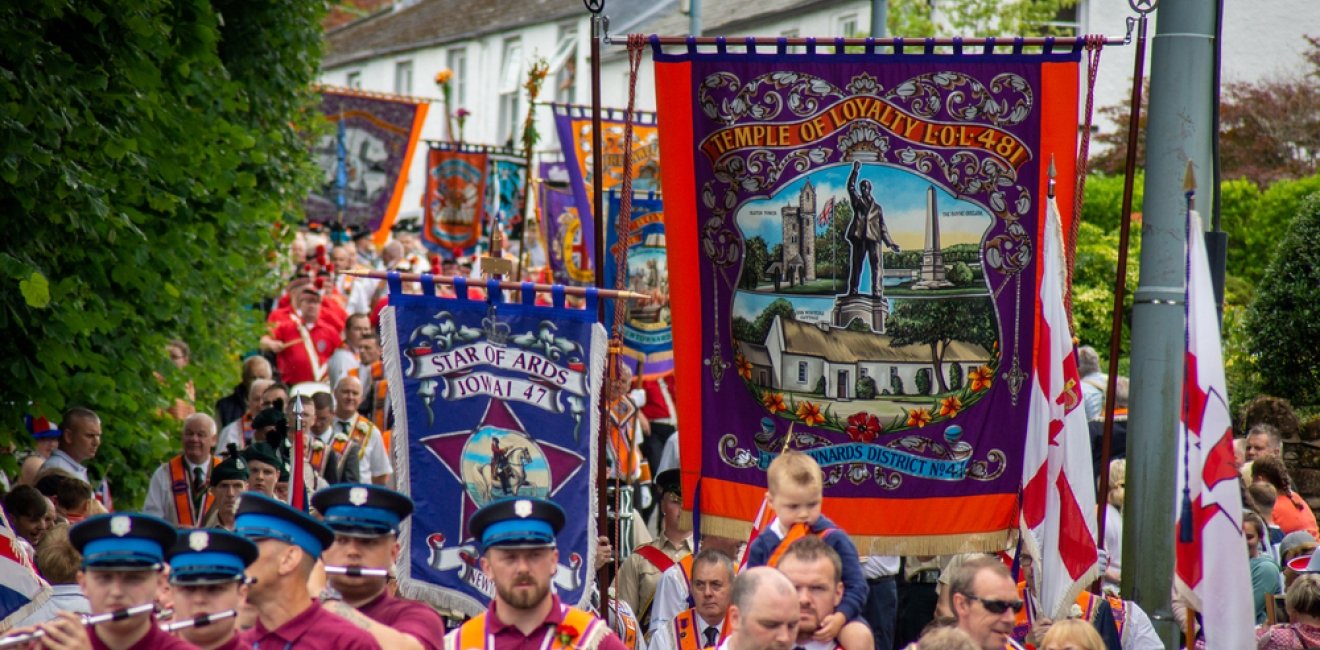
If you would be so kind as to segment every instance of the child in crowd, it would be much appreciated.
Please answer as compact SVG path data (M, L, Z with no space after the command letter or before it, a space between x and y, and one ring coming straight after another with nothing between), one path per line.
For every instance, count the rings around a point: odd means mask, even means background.
M869 650L874 644L870 630L860 617L868 595L868 588L855 546L845 531L838 528L826 517L821 514L823 483L822 469L813 458L801 452L788 450L773 461L767 471L769 502L777 517L752 543L747 552L747 566L777 566L780 557L794 541L809 534L819 536L839 554L842 564L843 596L834 613L822 620L815 638L822 641L834 639L846 650Z

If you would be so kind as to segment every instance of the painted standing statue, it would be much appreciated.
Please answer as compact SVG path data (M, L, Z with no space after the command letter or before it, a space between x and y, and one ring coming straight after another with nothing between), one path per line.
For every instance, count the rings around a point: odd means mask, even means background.
M900 248L892 240L885 225L883 211L872 195L872 184L867 180L857 181L862 163L854 161L847 185L852 211L852 216L847 231L847 240L850 246L848 293L854 295L861 293L861 275L864 255L871 266L869 295L878 295L877 287L882 283L881 247L882 243L894 252L900 252Z

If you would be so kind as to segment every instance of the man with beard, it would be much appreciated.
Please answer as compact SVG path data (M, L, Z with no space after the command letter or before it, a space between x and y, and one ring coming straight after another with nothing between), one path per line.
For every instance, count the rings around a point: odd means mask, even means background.
M799 609L795 600L794 586L783 573L771 567L761 566L746 570L734 580L729 611L729 624L733 633L719 646L719 650L790 650L794 647L799 621Z
M437 612L423 603L395 598L387 592L387 575L374 576L350 575L352 570L379 569L390 571L397 561L401 548L398 533L401 522L413 512L414 502L405 495L380 486L360 484L349 484L326 488L313 495L312 504L335 534L334 543L321 555L326 568L328 586L341 600L326 600L323 606L372 634L383 647L402 650L439 650L445 629L443 621Z
M1011 637L1014 630L1016 613L1024 608L1024 601L1019 598L1016 585L1007 567L995 557L977 557L967 561L955 569L949 583L950 603L958 628L963 630L984 650L1023 649Z
M692 565L691 591L695 604L693 608L683 611L666 625L653 630L650 639L648 650L695 650L716 647L729 630L722 629L730 603L730 597L735 571L732 559L720 550L704 549L695 556Z
M247 594L245 570L258 556L257 548L251 541L231 533L215 530L181 531L173 547L167 551L175 612L175 623L237 610ZM204 619L198 620L198 624L177 632L181 638L204 650L247 650L252 647L238 638L237 619L235 615L213 621Z
M796 587L800 612L797 633L797 647L807 650L836 650L841 647L834 638L822 639L816 636L822 620L833 613L843 597L842 562L837 552L819 537L806 536L793 543L781 558L778 567Z
M380 646L371 635L322 607L309 593L308 580L319 557L334 538L334 533L322 523L287 505L261 494L245 493L241 501L236 521L236 532L257 544L258 556L246 571L252 580L247 600L257 613L255 627L242 633L242 639L256 648L315 650L379 650Z
M487 611L469 620L446 637L445 647L451 650L508 650L527 647L571 646L583 650L625 650L624 644L608 628L605 622L583 610L563 604L550 588L559 558L555 537L565 524L565 512L552 501L536 498L512 498L491 502L474 513L469 523L470 532L482 548L481 567L496 585L496 596Z

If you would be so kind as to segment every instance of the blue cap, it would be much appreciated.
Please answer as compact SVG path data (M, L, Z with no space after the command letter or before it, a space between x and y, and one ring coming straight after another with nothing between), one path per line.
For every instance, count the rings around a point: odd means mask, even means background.
M363 484L342 484L320 490L312 496L311 505L323 515L325 524L338 534L360 537L375 537L396 534L403 519L409 516L414 510L414 503L408 496L382 486Z
M502 499L491 502L474 513L469 523L470 530L483 550L494 547L509 548L540 548L556 546L555 536L563 528L566 517L562 508L552 501L539 498L520 497Z
M170 581L177 584L211 584L242 580L245 576L245 569L258 557L258 550L254 543L245 538L221 529L197 529L180 531L174 544L165 554L171 568Z
M334 533L325 525L308 515L282 502L257 492L246 492L241 497L235 521L235 532L249 540L274 539L298 546L314 558L319 558L324 549L334 542Z
M146 514L126 513L122 514L102 514L87 519L71 528L69 532L70 543L83 555L82 564L83 569L114 570L133 570L158 569L164 560L164 550L174 543L176 536L174 527L160 519Z

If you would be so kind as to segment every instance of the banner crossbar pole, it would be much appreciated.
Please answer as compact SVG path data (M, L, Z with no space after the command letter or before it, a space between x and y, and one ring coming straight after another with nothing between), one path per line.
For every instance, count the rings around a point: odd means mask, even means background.
M500 280L499 287L504 290L517 290L528 288L536 292L552 292L561 287L566 295L586 296L589 288L570 285L558 285ZM454 286L455 277L413 273L397 273L399 279L404 282L421 282L425 276L436 284ZM649 298L646 295L630 291L622 291L610 289L599 289L596 294L602 299L614 299L635 300ZM379 271L344 271L344 275L377 279L388 279L391 272ZM484 280L469 281L468 288L483 288L487 286Z
M929 46L949 46L974 47L990 45L996 48L1016 48L1020 46L1033 46L1040 47L1051 45L1057 49L1071 47L1079 51L1085 46L1087 36L1067 37L948 37L904 38L837 38L730 36L726 37L652 36L651 41L662 45L722 45L726 47L744 47L751 44L760 47L786 46L791 47L813 45L817 47L885 47L917 50ZM1127 33L1122 36L1104 36L1104 45L1130 45L1133 40L1133 25L1129 24ZM610 45L627 46L627 39L615 39L607 36L606 41Z

